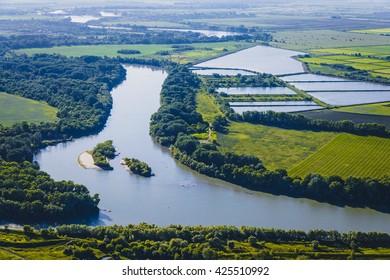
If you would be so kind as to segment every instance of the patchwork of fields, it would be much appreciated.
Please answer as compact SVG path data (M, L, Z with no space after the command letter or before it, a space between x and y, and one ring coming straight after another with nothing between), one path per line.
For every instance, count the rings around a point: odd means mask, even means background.
M385 175L390 175L390 139L381 138L370 136L359 136L341 133L329 143L299 164L289 170L291 175L297 175L302 177L309 173L317 173L326 176L337 175L343 177L353 176L358 177L363 177L378 178Z
M46 53L50 54L54 54L54 53L67 56L79 56L88 55L114 57L120 56L123 57L166 59L181 63L198 62L225 54L253 46L253 43L241 42L218 42L216 43L197 43L190 45L195 48L193 50L179 51L168 44L143 44L121 45L92 45L70 46L64 46L48 48L34 48L17 50L16 52L21 54L22 53L29 55ZM117 50L128 49L139 51L139 54L119 54Z
M9 94L0 92L0 124L5 125L11 125L18 122L26 121L34 123L47 122L54 122L58 120L56 116L58 110L55 108L40 102Z

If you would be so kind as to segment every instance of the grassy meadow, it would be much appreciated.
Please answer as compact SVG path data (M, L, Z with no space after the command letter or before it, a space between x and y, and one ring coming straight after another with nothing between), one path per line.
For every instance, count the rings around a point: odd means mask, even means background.
M322 132L302 131L285 129L261 125L257 125L243 122L231 122L228 133L225 134L219 133L217 139L221 152L233 152L239 154L253 155L261 159L264 165L269 169L275 170L281 168L288 169L298 164L311 155L315 153L322 147L331 141L336 135L336 133L328 132Z
M390 139L382 138L371 136L359 136L343 133L341 133L330 142L315 153L300 163L289 170L291 175L304 176L309 173L318 173L325 176L336 175L343 177L353 176L358 177L363 177L378 178L384 175L390 175Z
M335 109L332 110L336 111L345 112L349 113L364 114L377 115L386 116L390 116L390 102L385 102L387 103L381 103L364 105L354 106L348 106Z
M54 122L58 120L56 116L58 110L55 108L41 102L36 101L28 99L18 96L0 92L0 124L8 126L18 122L27 121L32 123L49 122Z

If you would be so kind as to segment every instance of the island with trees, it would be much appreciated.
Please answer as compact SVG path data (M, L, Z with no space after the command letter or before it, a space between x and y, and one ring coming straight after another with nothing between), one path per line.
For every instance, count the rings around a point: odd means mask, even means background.
M146 163L134 158L129 159L129 158L126 157L122 159L121 164L128 170L132 173L135 174L145 177L150 177L156 175L152 173L152 170L150 166Z
M109 170L113 170L113 167L110 165L109 160L115 158L116 154L116 150L112 143L112 140L108 140L102 143L99 143L94 147L92 151L87 151L81 154L78 159L81 166L88 169L96 169Z

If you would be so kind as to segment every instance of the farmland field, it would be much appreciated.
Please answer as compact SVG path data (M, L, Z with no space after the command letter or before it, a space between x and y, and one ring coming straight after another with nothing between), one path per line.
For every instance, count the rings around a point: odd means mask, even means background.
M169 58L176 62L184 63L191 62L199 62L206 59L219 56L225 54L246 48L254 45L253 43L241 42L221 42L217 43L202 43L190 44L195 47L195 50L180 52L182 53L172 53L169 55L165 55L157 54L157 52L164 51L173 52L174 50L170 44L162 45L164 44L145 44L123 45L98 45L66 46L47 48L42 48L22 49L17 51L17 53L24 53L28 55L46 53L55 53L68 56L76 56L89 55L115 57L119 56L126 57L152 58L163 59ZM117 51L123 49L137 50L141 52L140 54L133 54L127 55L119 54Z
M370 136L359 136L341 133L329 143L299 164L289 170L291 175L304 176L309 173L318 173L325 176L336 175L343 177L353 176L358 177L363 177L378 178L384 175L390 175L390 139L381 138Z
M354 106L342 107L337 109L333 109L336 111L353 113L360 114L369 114L386 116L390 116L390 102L385 102L387 103L372 104L368 105Z
M314 49L310 51L313 53L334 54L354 55L359 53L363 56L367 56L384 57L388 56L390 52L390 45L380 45L376 46L362 46L352 47L336 48Z
M57 109L41 102L36 101L13 95L0 92L0 124L5 125L11 125L18 122L25 121L34 123L47 122L53 122L58 120L56 116L57 112Z
M283 129L274 127L245 123L231 122L228 134L218 134L217 140L220 145L221 152L233 152L239 154L253 155L260 158L268 169L273 169L283 168L288 169L299 163L325 145L337 135L331 132L321 132L303 131Z
M366 34L354 33L331 30L307 30L305 31L285 31L273 33L274 41L270 43L273 46L295 50L306 51L317 49L322 49L344 47L353 47L386 45L390 43L390 37L373 34Z

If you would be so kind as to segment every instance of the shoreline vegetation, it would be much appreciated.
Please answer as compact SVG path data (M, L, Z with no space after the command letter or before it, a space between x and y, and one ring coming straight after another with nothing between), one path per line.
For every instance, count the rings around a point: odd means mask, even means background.
M124 260L128 259L181 260L247 260L254 259L277 260L306 260L310 259L327 260L348 260L352 259L361 260L388 260L390 256L390 235L385 233L371 232L345 232L318 230L308 230L308 231L250 227L246 226L237 227L224 225L220 226L190 226L172 225L165 227L141 223L137 225L117 226L103 226L91 227L83 225L63 225L52 228L36 230L30 226L26 225L20 230L11 229L11 226L0 227L0 255L2 259L87 259L91 260L104 259Z

